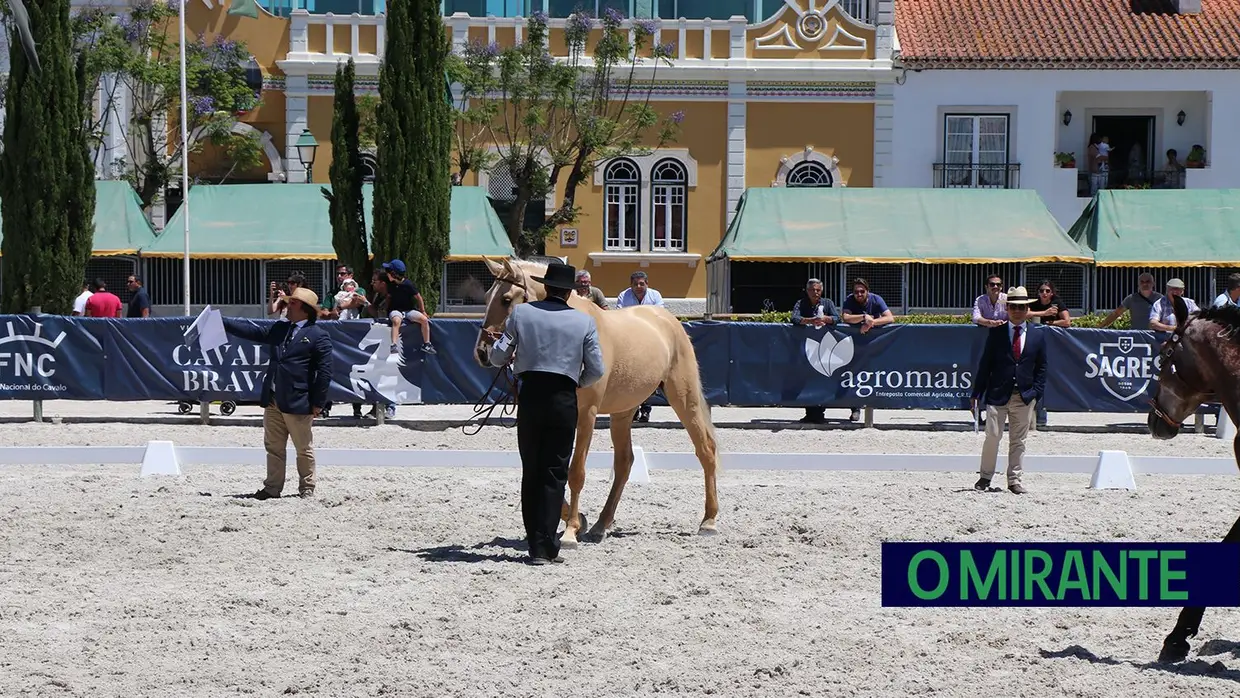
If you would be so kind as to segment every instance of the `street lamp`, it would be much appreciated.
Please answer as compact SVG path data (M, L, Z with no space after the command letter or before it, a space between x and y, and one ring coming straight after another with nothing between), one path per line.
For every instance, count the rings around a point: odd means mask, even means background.
M306 183L312 182L312 168L316 155L318 144L316 140L309 129L304 129L296 143L299 159L306 171Z

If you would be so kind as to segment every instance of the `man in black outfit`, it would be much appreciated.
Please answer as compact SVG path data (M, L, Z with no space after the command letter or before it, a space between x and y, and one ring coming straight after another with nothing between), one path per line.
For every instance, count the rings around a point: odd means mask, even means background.
M259 403L264 407L264 443L267 454L267 478L252 498L263 500L280 497L285 483L287 441L291 438L296 450L299 479L299 495L303 498L313 497L316 485L315 464L311 425L327 402L333 366L331 339L327 331L315 325L319 312L317 294L301 286L285 297L288 317L264 329L240 320L224 319L226 332L253 342L270 345L270 357Z
M987 491L996 469L998 449L1003 432L1004 422L1008 421L1009 447L1007 475L1009 490L1017 495L1027 493L1021 482L1026 439L1038 403L1043 399L1047 369L1046 348L1046 329L1028 322L1029 306L1033 301L1022 286L1008 290L1006 298L1008 321L989 330L976 373L972 397L975 406L986 410L986 429L981 458L980 477L974 488L980 491Z
M553 262L544 277L530 277L547 288L547 300L515 305L506 321L503 335L493 331L489 337L495 341L489 353L490 364L501 368L515 357L513 371L519 379L517 424L518 444L523 466L522 489L522 511L532 565L543 565L562 561L557 533L578 420L577 390L601 379L604 369L595 320L587 313L575 311L566 301L576 286L574 267Z

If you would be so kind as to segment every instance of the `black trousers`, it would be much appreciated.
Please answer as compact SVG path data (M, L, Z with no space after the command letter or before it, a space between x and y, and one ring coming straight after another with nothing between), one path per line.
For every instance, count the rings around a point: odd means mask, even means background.
M520 375L517 423L518 445L523 467L521 495L523 519L531 556L553 559L558 556L560 546L557 534L577 425L577 384L570 378L557 374L529 371Z

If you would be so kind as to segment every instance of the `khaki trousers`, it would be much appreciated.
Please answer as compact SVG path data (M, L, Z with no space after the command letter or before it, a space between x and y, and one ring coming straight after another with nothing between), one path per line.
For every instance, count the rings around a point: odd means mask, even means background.
M981 456L980 476L988 480L992 479L995 473L1000 440L1002 436L1005 419L1008 423L1009 446L1007 474L1009 486L1019 484L1023 471L1023 456L1025 452L1025 441L1035 414L1037 399L1026 405L1018 392L1014 391L1006 405L986 405L985 439Z
M264 411L264 444L267 455L267 475L263 488L270 494L277 495L281 494L285 483L287 462L287 442L291 437L296 453L296 460L299 477L299 492L313 491L315 487L315 460L311 427L314 416L282 413L273 402Z

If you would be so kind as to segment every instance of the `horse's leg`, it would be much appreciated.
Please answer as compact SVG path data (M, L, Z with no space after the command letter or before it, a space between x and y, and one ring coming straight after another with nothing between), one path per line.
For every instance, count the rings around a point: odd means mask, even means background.
M1179 661L1186 658L1189 650L1188 638L1195 637L1198 632L1205 608L1201 607L1184 607L1179 615L1175 628L1165 639L1158 661L1171 662ZM1238 518L1222 541L1228 543L1240 543L1240 518ZM1240 466L1240 433L1233 440L1233 450L1239 468ZM1231 411L1220 412L1220 418L1226 418Z
M612 438L614 454L613 465L613 479L607 501L597 520L586 538L592 542L600 542L606 537L606 532L614 522L614 518L621 495L629 477L634 458L632 447L632 424L635 416L631 411L620 414L610 414L610 430Z
M672 378L672 384L665 388L665 396L692 439L697 457L703 467L705 483L705 513L699 528L699 534L711 535L717 532L716 521L718 510L718 501L716 487L716 475L718 467L718 451L708 405L699 385L692 381L686 386Z
M577 548L579 531L587 525L586 517L580 511L580 493L584 486L586 463L592 439L597 411L597 406L592 405L579 409L575 447L569 470L568 482L570 501L563 504L561 518L567 523L560 541L561 549L573 549Z

